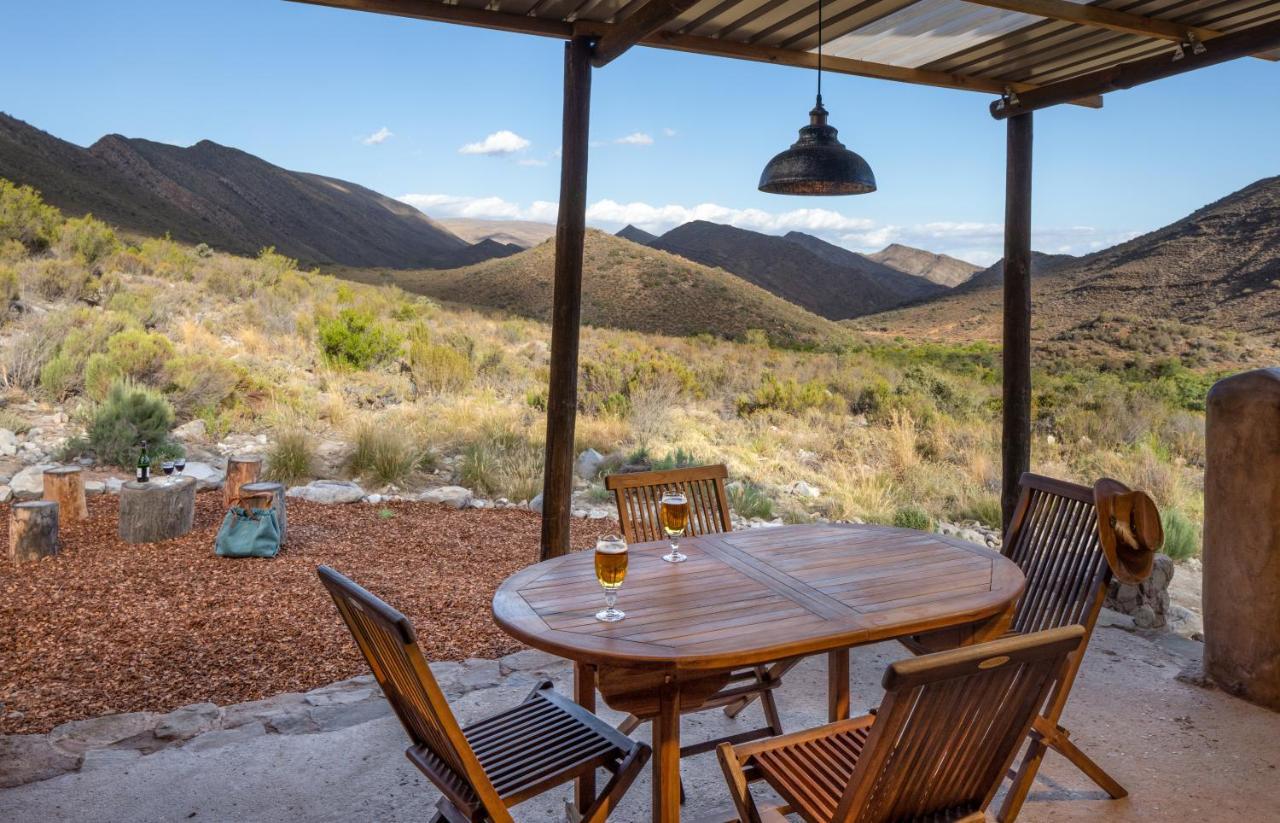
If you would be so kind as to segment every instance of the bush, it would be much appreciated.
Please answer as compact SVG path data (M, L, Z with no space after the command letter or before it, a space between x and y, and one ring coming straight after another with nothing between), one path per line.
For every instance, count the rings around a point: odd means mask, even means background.
M33 288L40 296L48 300L78 300L87 295L94 289L93 275L78 262L57 259L46 259L38 262L32 281Z
M381 485L402 484L421 463L423 455L410 440L401 427L384 422L367 422L360 423L356 430L354 451L349 459L349 469L353 475L371 480Z
M503 496L515 501L530 500L542 490L544 446L531 440L515 429L497 429L486 432L481 439L471 444L465 449L460 468L461 482L468 487L493 496Z
M59 246L81 263L94 270L100 262L118 249L119 245L114 231L107 225L87 214L83 217L66 220L60 235Z
M0 265L0 311L4 310L8 304L21 299L21 283L16 269L11 266Z
M431 343L425 336L416 336L409 344L409 362L414 382L419 392L432 392L439 393L462 390L471 382L473 375L472 366L467 356L450 346Z
M173 355L173 346L165 336L137 328L130 328L115 334L107 340L106 352L98 352L89 356L84 368L84 384L86 392L91 398L102 399L114 382L121 378L128 378L136 382L156 385L167 362Z
M363 369L386 362L398 353L400 345L399 337L379 324L371 314L351 309L343 309L336 317L316 319L320 346L324 355L329 362L338 366Z
M287 486L300 484L310 479L314 474L315 453L310 436L306 432L299 430L288 430L278 434L267 455L266 477L271 480L283 483Z
M181 449L170 441L169 435L174 423L174 414L171 406L157 391L123 379L113 383L107 393L106 399L93 410L87 434L87 444L102 462L123 467L135 465L140 443L145 440L153 457L161 457L181 453Z
M3 383L6 387L32 390L40 386L42 372L48 362L55 357L65 334L65 328L55 320L36 318L36 322L27 326L26 330L13 336L5 348L3 368Z
M790 414L799 414L811 408L821 408L830 404L834 397L825 384L816 380L801 382L789 377L781 381L769 372L763 376L760 386L752 394L739 398L736 409L741 417L758 411L775 410Z
M194 418L213 414L220 410L233 395L242 378L240 368L225 358L203 353L178 355L165 363L163 377L166 392L177 410L183 417Z
M8 180L0 179L0 242L14 240L20 242L29 250L38 251L48 248L57 240L62 221L61 213L56 208L44 204L39 193L30 186L17 186Z
M1198 532L1194 524L1178 509L1170 507L1161 512L1161 521L1165 537L1162 551L1177 563L1200 554L1200 540Z
M933 531L935 521L924 511L914 505L897 509L893 517L893 525L897 527L929 532Z
M759 485L748 481L740 481L728 485L727 492L731 509L740 516L746 518L757 518L768 520L773 518L773 502Z

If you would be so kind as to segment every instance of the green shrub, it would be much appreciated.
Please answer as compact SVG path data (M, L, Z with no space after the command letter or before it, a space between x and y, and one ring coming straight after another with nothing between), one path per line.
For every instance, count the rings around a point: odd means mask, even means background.
M701 465L702 463L698 456L681 448L677 448L675 451L667 453L664 457L651 459L651 470L668 470Z
M38 295L48 300L78 300L90 293L94 287L94 277L81 263L53 258L38 261L32 280L32 286Z
M752 394L740 397L736 406L739 416L745 416L758 411L773 410L793 414L799 414L811 408L821 408L829 405L834 397L824 382L816 380L801 382L789 377L781 381L771 373L765 373L760 384Z
M488 431L465 449L460 466L460 481L468 487L493 496L503 496L515 501L530 500L541 491L544 461L544 446L513 429L495 429Z
M137 459L140 442L146 440L152 457L162 457L182 452L180 447L170 441L169 435L174 423L174 413L169 403L156 391L128 380L118 380L111 385L104 401L93 410L87 433L87 444L102 462L123 467L133 466Z
M185 418L201 417L213 414L222 409L233 396L242 379L240 367L223 357L202 353L175 356L165 364L163 378L166 392L178 412Z
M83 374L81 365L69 354L59 353L44 364L39 373L39 384L41 389L54 400L60 402L77 393L82 385Z
M70 219L65 222L60 235L59 246L82 264L93 270L100 262L120 247L114 232L109 226L87 214L83 217Z
M359 369L363 369L389 361L399 352L400 338L376 321L371 314L353 309L342 309L336 317L317 318L317 328L321 350L328 361L334 365Z
M773 502L759 485L748 481L740 481L728 485L727 492L731 509L743 518L758 518L766 520L770 520L774 517Z
M1161 521L1165 537L1162 551L1176 562L1188 559L1200 554L1200 539L1196 526L1178 509L1170 507L1161 512Z
M310 479L314 474L315 451L310 437L306 432L294 429L278 433L266 457L266 475L268 479L282 483L287 486L300 484Z
M137 382L156 385L167 362L173 355L173 347L168 338L158 333L150 332L137 328L129 328L114 335L108 339L105 352L98 352L89 356L84 368L84 384L86 393L92 398L99 399L103 398L114 382L123 377Z
M402 428L385 422L365 421L356 427L354 449L349 461L349 469L353 475L370 480L381 485L402 484L420 464L424 454L415 446Z
M893 525L897 527L929 532L934 529L934 521L926 512L916 506L908 506L897 509L893 517Z
M46 249L57 240L62 221L61 213L56 208L44 204L39 193L30 186L17 186L6 179L0 179L0 241L17 240L30 250L35 251Z
M9 304L21 299L21 284L17 270L11 266L0 265L0 312Z
M470 361L466 355L451 346L431 343L425 336L415 336L409 343L409 362L414 382L419 392L442 393L464 389L472 381L473 373Z

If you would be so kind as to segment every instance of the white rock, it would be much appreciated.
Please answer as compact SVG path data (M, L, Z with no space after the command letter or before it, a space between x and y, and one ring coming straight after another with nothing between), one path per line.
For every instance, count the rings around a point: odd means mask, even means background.
M604 456L592 448L588 448L579 455L575 464L575 470L578 476L585 479L591 479L595 477L604 461Z
M13 495L11 487L7 485L0 485L0 503L5 503L9 502Z
M817 498L821 496L821 490L817 487L810 484L804 481L795 481L786 488L789 493L799 497L810 498Z
M460 486L444 486L425 491L418 497L422 502L447 504L456 509L461 509L467 506L471 501L473 496L470 490Z
M179 440L186 441L190 440L203 441L207 435L207 427L205 421L200 419L194 419L174 429L172 435Z
M380 494L374 493L376 494L371 494L366 498L366 502L372 505L377 505L383 501L383 496Z
M84 489L87 496L94 496L102 494L106 491L106 485L103 481L89 480L84 482Z
M532 511L542 513L543 509L543 495L540 493L527 503L527 507Z
M28 500L38 498L43 494L43 471L48 468L52 468L57 464L37 464L25 468L12 477L9 484L14 497L20 500Z
M220 488L225 477L224 472L207 463L196 461L190 461L185 464L182 475L195 478L197 482L197 490Z
M124 482L121 478L115 477L109 477L105 482L105 487L107 492L113 494L119 493L122 487Z
M293 497L320 504L337 504L358 502L365 497L365 492L359 485L350 481L318 480L310 483L305 486L297 486L289 488L286 492L286 497Z
M16 454L18 441L16 435L13 431L6 429L0 429L0 456L11 456Z

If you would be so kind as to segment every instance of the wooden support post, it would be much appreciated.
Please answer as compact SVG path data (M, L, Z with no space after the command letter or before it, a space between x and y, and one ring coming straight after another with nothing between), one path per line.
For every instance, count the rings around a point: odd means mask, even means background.
M1031 422L1031 219L1033 115L1026 113L1009 119L1007 125L1007 153L1004 262L1003 353L1002 513L1004 528L1009 526L1019 496L1018 479L1030 468Z
M236 499L241 495L240 486L258 481L261 472L262 458L254 456L233 456L228 460L223 490L224 506L228 508L236 503Z
M88 518L87 504L82 471L79 466L60 466L44 470L43 475L43 499L57 503L59 507L59 517L62 522L77 522Z
M39 500L12 504L10 509L9 532L9 557L14 562L33 560L57 554L60 548L59 535L59 505L54 501Z
M565 45L565 64L560 199L556 238L544 481L542 514L541 559L567 554L569 547L572 485L573 479L581 298L586 201L592 44L589 37L576 37Z

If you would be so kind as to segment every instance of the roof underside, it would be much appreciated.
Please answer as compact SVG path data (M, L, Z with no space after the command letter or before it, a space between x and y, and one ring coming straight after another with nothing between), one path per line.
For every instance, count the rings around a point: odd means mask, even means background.
M1089 5L1058 0L824 0L824 67L832 71L993 93L1023 91L1076 78L1136 60L1167 54L1172 58L1179 42L1204 41L1210 45L1213 38L1280 21L1280 0L1103 0ZM689 0L665 4L681 12L646 32L639 42L644 45L810 67L818 44L817 5L813 0ZM632 16L657 0L372 0L302 0L325 5L463 23L550 36L598 35L607 41L610 31L624 29Z

